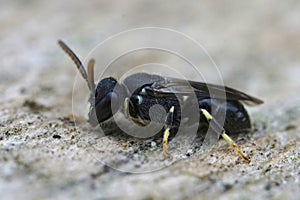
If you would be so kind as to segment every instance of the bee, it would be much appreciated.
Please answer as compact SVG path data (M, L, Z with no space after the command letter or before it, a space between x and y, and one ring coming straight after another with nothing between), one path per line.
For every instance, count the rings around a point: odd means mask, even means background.
M231 134L251 129L251 123L249 115L244 107L243 103L249 103L253 105L263 104L263 101L238 90L229 87L193 81L188 81L180 79L145 73L136 73L128 76L122 82L118 82L115 78L111 77L104 78L95 85L94 76L94 71L95 59L90 59L86 69L80 60L72 50L62 41L58 39L58 44L67 55L72 59L81 75L86 82L88 86L90 93L89 101L90 105L88 116L88 122L93 126L103 123L113 117L115 113L112 109L112 102L123 102L123 104L115 104L116 107L121 107L125 117L135 123L141 126L147 125L151 119L149 113L149 109L153 106L158 104L164 108L167 114L163 119L157 119L157 122L164 124L163 137L163 154L168 156L167 146L169 135L173 133L179 126L181 122L181 113L180 102L177 96L183 96L188 97L195 95L197 99L197 108L199 109L200 119L198 123L203 123L209 125L216 134L221 135L238 154L242 158L246 161L250 162L249 158L243 154L236 144L227 133ZM223 127L216 117L212 115L213 111L212 109L224 111L225 115L225 120Z

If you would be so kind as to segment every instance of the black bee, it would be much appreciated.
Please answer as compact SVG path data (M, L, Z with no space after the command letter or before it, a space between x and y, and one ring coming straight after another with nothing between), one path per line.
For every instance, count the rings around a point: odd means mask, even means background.
M256 98L237 90L227 87L199 82L191 81L187 81L175 78L163 77L158 75L143 73L137 73L126 77L121 84L113 77L103 78L96 86L94 80L94 59L91 59L88 64L87 71L79 59L67 45L59 39L58 44L69 56L72 59L82 76L86 81L90 91L89 103L91 104L88 116L88 121L93 127L111 118L121 106L125 117L137 124L143 126L149 123L149 121L154 120L164 124L163 145L163 153L167 156L167 143L170 132L178 127L181 122L181 109L185 109L194 108L194 106L187 106L184 108L180 108L180 98L185 99L194 95L197 97L197 108L199 108L200 118L200 123L209 124L213 131L222 136L237 152L244 159L249 162L249 160L239 149L229 136L224 132L235 133L251 129L251 124L249 116L242 103L250 103L255 105L264 103L260 99ZM167 113L164 118L158 118L151 119L149 115L149 109L155 105L159 105L163 107ZM212 113L221 113L225 116L224 126L221 126L218 120L217 114L213 118ZM116 107L116 109L111 108Z

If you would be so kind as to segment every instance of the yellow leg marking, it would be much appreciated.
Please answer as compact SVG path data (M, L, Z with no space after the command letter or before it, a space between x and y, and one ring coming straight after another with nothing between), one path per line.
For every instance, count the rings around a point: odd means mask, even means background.
M229 136L223 131L221 134L221 135L229 145L231 145L234 150L238 153L240 157L244 159L248 164L250 161L241 151L239 148ZM206 110L205 109L201 109L201 111L208 121L211 121L213 118L210 113Z
M250 161L241 151L239 148L228 135L224 132L222 132L221 135L225 140L226 142L230 144L233 148L239 155L240 157L244 159L248 164Z
M212 117L208 111L204 109L201 109L201 111L207 120L209 121L213 118Z
M171 128L167 128L164 132L163 141L163 152L164 156L168 156L168 154L171 161L173 159L172 155L170 155L167 151L167 147L168 139L170 132L169 133L170 129Z
M129 99L127 96L124 101L124 114L126 118L129 118Z
M170 132L170 127L168 127L167 123L165 126L165 129L163 137L163 152L164 156L167 156L168 154L167 149L168 139ZM173 106L169 109L169 113L173 113L174 111L174 106ZM169 155L171 160L174 158L170 155Z
M164 155L165 155L169 154L167 152L167 145L169 134L169 128L168 128L164 131L163 140L163 151Z

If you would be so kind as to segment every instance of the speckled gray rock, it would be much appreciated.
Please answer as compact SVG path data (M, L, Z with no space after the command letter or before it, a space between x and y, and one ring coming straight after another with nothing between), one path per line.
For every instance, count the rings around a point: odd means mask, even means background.
M295 1L287 1L207 2L191 1L187 3L144 1L122 1L117 4L101 2L59 1L55 0L50 3L45 1L7 1L0 6L1 17L0 82L0 181L1 199L95 199L119 198L146 199L299 199L300 157L300 126L300 78L299 42L300 28L300 5ZM82 59L97 44L113 34L127 29L146 26L156 26L172 28L184 32L205 46L217 64L224 81L228 85L259 97L266 101L263 106L248 108L254 127L253 133L235 138L239 146L252 159L248 165L221 139L210 152L202 153L196 143L190 145L184 153L178 151L179 147L174 144L169 147L176 158L176 162L163 159L161 140L137 140L124 137L105 136L97 129L91 129L81 116L76 116L76 123L73 122L72 99L72 90L76 70L56 46L56 40L60 38L67 40ZM206 79L214 81L215 73ZM81 97L82 102L86 101L85 97Z

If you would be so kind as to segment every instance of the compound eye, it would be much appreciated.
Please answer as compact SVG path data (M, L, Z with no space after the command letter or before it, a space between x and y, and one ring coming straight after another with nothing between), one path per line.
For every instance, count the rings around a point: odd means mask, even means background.
M124 103L124 99L122 95L118 95L120 94L115 92L111 92L106 96L110 99L108 107L111 108L113 114L114 114L119 111L122 107Z
M108 94L110 97L111 101L117 101L118 100L118 96L115 92L111 92Z
M109 92L101 101L103 106L109 106L109 108L113 108L117 107L120 103L119 101L119 97L117 93L115 92Z
M99 123L100 123L108 119L113 116L113 114L118 110L114 108L118 108L118 95L114 92L109 92L99 101L96 103L95 108L96 115Z

